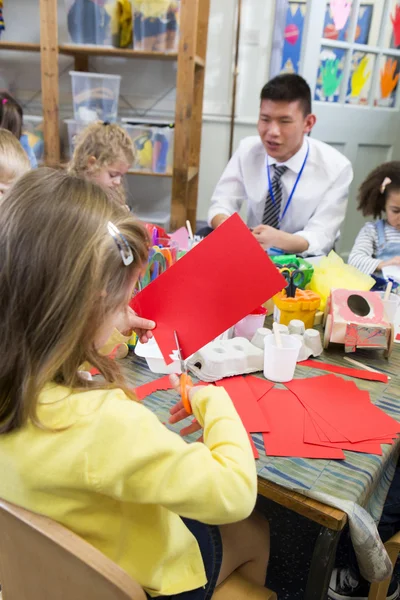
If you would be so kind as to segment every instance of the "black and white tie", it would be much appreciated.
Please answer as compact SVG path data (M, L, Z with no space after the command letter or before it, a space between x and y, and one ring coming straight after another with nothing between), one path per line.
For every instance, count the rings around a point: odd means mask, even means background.
M272 185L273 196L275 201L275 204L271 197L270 191L269 191L266 199L264 211L262 220L262 224L272 226L270 227L278 228L282 199L282 189L281 176L287 171L288 167L284 166L274 167L274 174L271 185Z

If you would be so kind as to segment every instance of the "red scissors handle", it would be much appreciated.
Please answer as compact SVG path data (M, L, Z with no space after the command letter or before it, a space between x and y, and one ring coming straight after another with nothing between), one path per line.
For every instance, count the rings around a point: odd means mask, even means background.
M193 383L191 377L186 373L182 373L180 377L180 389L182 402L185 409L188 414L192 414L192 410L189 398L188 391L188 386L189 388L193 387Z

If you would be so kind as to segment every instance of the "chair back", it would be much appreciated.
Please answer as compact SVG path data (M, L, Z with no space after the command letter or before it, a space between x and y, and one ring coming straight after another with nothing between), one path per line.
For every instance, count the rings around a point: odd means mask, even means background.
M26 510L0 499L0 578L3 600L88 600L146 600L146 595L141 587L125 571L103 554L78 536L51 519Z

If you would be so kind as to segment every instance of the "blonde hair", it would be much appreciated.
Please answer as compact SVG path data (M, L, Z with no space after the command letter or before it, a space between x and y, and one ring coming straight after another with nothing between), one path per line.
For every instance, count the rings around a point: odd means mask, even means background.
M128 302L135 275L147 260L148 240L146 230L124 209L109 199L106 190L84 179L48 167L30 172L19 179L10 191L0 210L0 269L0 433L12 431L22 426L29 419L41 427L37 414L38 395L46 384L52 381L72 389L120 387L133 399L133 394L126 389L123 377L115 361L100 354L95 346L96 336L104 323L104 319ZM125 244L129 245L133 255L133 262L125 267L117 242L108 231L109 221L117 227ZM86 360L100 370L106 381L83 381L78 374L79 368Z
M30 170L30 163L27 155L19 141L10 131L0 128L0 183L6 184L11 183L26 172Z
M78 136L74 152L69 165L70 172L84 176L97 171L117 161L123 161L130 165L134 162L135 154L134 147L131 139L125 130L117 124L112 124L100 122L96 122L87 126ZM89 168L88 162L91 157L96 157L96 164Z

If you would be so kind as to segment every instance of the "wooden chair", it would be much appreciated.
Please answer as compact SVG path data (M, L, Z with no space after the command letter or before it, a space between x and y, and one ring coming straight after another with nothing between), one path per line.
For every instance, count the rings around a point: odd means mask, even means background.
M391 576L385 580L380 582L372 583L370 587L370 591L368 596L368 600L386 600L387 594L391 579ZM394 567L396 563L398 555L400 551L400 532L397 532L389 541L385 543L385 547L387 551L393 566Z
M89 600L146 600L146 595L140 585L133 580L126 572L98 550L76 535L51 519L26 510L0 499L0 578L3 600ZM268 590L251 584L243 579L240 575L234 573L214 593L212 600L276 600L276 595Z

